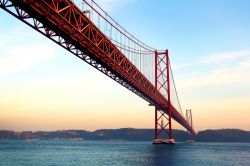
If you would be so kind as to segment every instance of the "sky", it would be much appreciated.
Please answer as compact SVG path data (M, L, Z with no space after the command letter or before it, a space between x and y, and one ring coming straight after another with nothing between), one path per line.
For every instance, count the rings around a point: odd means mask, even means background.
M174 1L166 0L153 1L149 0L110 0L106 1L98 0L99 4L116 20L131 33L145 43L160 50L165 49L169 50L170 57L178 93L183 110L192 109L195 130L230 128L238 128L250 131L250 79L249 75L250 67L250 0L178 0ZM56 44L49 40L4 11L0 8L0 129L16 130L17 131L30 130L34 131L41 130L77 129L94 130L104 128L121 128L125 127L142 128L154 128L154 108L148 106L147 102L66 51ZM174 122L173 128L185 129Z

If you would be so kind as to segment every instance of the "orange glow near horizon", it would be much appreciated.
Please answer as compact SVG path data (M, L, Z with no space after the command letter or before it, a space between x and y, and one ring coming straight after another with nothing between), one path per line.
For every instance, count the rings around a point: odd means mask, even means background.
M154 111L153 107L149 107L147 103L131 92L109 79L105 79L101 83L97 83L95 77L88 77L88 81L91 82L95 89L89 89L89 87L78 87L79 84L84 84L85 79L81 78L76 79L71 76L71 80L78 80L76 81L66 81L60 78L45 81L37 80L28 84L24 83L14 87L4 88L1 89L1 100L0 105L1 109L0 116L0 129L7 129L20 131L27 130L37 131L38 130L47 130L45 131L68 129L80 129L94 131L92 130L107 128L122 128L126 127L139 128L154 128ZM193 115L195 131L207 129L230 128L239 128L249 130L250 128L248 121L250 104L248 99L239 99L239 100L197 103L194 102ZM173 128L185 129L174 122ZM241 114L237 114L237 110L241 110ZM96 76L104 77L100 73Z
M243 3L233 2L206 2L192 3L197 11L186 7L191 2L162 1L158 3L133 0L128 2L113 0L112 3L120 4L112 8L111 4L107 9L117 17L123 26L130 29L132 34L143 41L162 50L168 48L171 64L182 109L192 109L194 129L197 131L209 129L236 128L250 131L250 79L249 75L250 67L250 24L248 14L250 10L246 7L243 11L242 6L248 6ZM110 128L154 128L154 108L149 106L147 102L120 85L48 39L24 24L3 10L0 10L0 113L0 130L24 131L78 129L93 131L97 129ZM173 128L186 130L174 121ZM171 12L166 12L165 6L172 5ZM102 0L102 7L107 6L107 2ZM213 12L208 8L216 6ZM151 25L149 18L156 22Z

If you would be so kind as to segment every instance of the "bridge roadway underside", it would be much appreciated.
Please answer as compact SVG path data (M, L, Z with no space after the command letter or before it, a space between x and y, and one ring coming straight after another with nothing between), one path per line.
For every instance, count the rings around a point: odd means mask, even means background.
M8 12L42 34L58 44L97 69L136 94L165 112L168 113L167 100L150 82L116 47L70 0L0 0L0 7ZM177 110L172 105L171 109L172 118L179 123L189 131L194 134L194 130ZM33 20L31 23L29 19Z

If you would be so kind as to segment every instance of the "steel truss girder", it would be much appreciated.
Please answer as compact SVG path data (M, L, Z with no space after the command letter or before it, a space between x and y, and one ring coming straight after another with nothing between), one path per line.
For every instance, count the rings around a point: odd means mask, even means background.
M100 63L107 68L110 68L110 70L129 84L151 101L150 103L157 105L163 108L167 106L164 104L166 100L154 87L138 69L116 48L108 38L104 35L100 31L70 0L42 0L38 1L32 0L8 0L16 6L20 7L35 18L54 31L60 36L62 36L65 40L81 50L85 50L84 52L93 59L97 60L99 64ZM4 2L5 0L1 0Z
M47 26L42 23L19 7L23 5L21 5L14 0L0 0L0 6L5 10L31 27L50 39L58 44L89 64L94 67L120 84L133 92L145 100L152 104L161 106L159 104L159 99L156 99L156 96L160 93L156 91L153 86L151 88L150 85L151 83L141 74L135 70L135 66L132 65L125 56L123 58L120 54L117 48L116 53L114 46L109 47L110 43L105 36L100 40L94 36L98 36L97 31L93 32L94 25L90 23L85 27L81 30L85 35L89 35L89 38L95 38L93 40L95 44L101 47L104 51L100 51L99 53L95 51L96 54L110 54L107 56L100 55L103 57L100 59L111 59L114 61L120 61L118 66L124 67L116 70L121 71L125 70L125 73L121 75L106 65L99 59L95 57L90 56L87 50L83 50L78 47L73 43L66 39L61 35L58 34ZM122 78L132 75L133 73L133 77L127 80ZM153 98L148 94L151 92L155 93ZM60 3L52 0L53 4L58 7L55 3ZM57 12L61 13L68 9L64 9ZM47 16L52 12L48 10L46 14ZM29 1L30 4L36 1ZM146 89L149 92L146 95ZM70 18L66 21L70 22ZM33 22L28 20L33 19ZM73 13L71 7L71 14ZM71 36L73 34L73 30L72 32ZM54 39L57 37L59 39ZM64 1L71 2L66 0ZM87 20L85 17L85 21Z
M4 0L0 0L0 7L9 13L22 21L31 27L61 46L81 59L97 69L131 91L158 108L166 111L167 107L167 100L137 69L99 30L98 28L94 26L88 18L69 0ZM175 110L172 112L176 111L174 119L190 131L194 131L187 123L183 117Z
M93 59L84 52L77 48L73 45L69 43L62 37L58 35L53 31L46 27L40 22L36 19L29 16L26 12L10 3L10 1L8 0L0 0L0 7L7 11L7 12L11 14L40 33L59 45L70 52L90 65L106 75L126 88L139 96L150 103L152 103L153 102L139 91L129 84L126 81L119 77L107 68L102 65L97 61Z

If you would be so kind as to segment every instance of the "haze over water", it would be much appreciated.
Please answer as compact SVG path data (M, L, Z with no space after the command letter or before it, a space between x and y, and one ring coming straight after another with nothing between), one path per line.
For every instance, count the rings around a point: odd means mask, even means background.
M162 165L177 166L201 166L211 165L226 166L249 165L250 147L250 143L177 143L174 145L154 145L149 142L115 142L93 141L43 141L41 140L29 141L0 140L0 165L3 166L9 165L13 166L28 165L58 165L62 166L71 165L98 166L96 165L117 166L125 165L128 166L137 166L141 165L146 166Z

